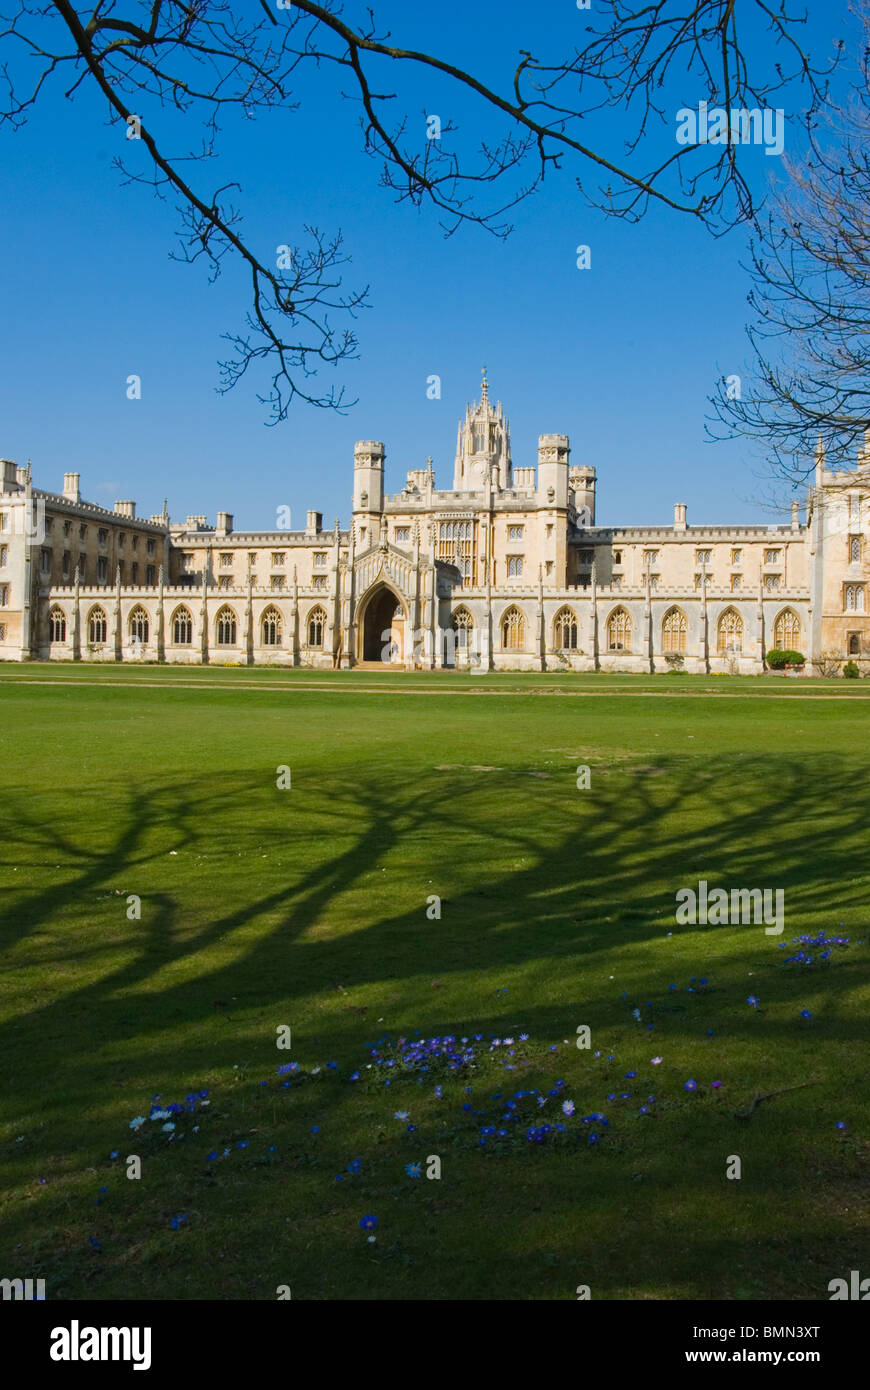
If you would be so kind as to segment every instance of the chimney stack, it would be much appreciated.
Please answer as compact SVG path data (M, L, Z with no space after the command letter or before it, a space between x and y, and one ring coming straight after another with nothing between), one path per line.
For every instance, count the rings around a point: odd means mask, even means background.
M64 473L63 497L77 504L80 500L80 475L78 472Z
M115 513L131 519L135 519L136 505L135 501L129 500L115 501L114 508Z
M687 511L687 504L677 503L674 508L674 530L687 530L687 525L686 515Z

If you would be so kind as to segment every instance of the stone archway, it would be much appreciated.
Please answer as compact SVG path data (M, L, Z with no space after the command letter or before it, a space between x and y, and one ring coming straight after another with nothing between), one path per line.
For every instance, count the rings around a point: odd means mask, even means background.
M391 664L405 664L405 608L397 594L386 585L381 585L373 591L366 604L362 622L363 634L361 658L367 662L383 662L388 651L387 661Z

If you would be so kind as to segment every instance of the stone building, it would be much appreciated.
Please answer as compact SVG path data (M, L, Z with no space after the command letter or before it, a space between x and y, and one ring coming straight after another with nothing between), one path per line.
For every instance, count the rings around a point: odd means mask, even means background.
M320 512L308 512L305 530L236 531L231 513L221 512L212 526L200 515L173 524L167 512L138 519L133 501L117 502L112 511L82 500L78 474L66 474L60 494L34 488L30 467L0 460L0 659L355 666L387 663L411 669L472 666L478 669L664 671L675 663L694 673L760 673L771 647L797 649L809 659L853 660L870 674L870 439L854 470L831 472L820 452L802 523L795 503L788 525L689 525L686 504L677 503L672 526L597 526L595 467L572 462L567 435L541 435L536 466L514 466L505 411L491 402L485 376L479 401L469 406L459 428L452 489L437 489L432 464L410 471L400 493L385 492L385 447L378 441L361 441L354 448L352 520L349 529L324 530Z

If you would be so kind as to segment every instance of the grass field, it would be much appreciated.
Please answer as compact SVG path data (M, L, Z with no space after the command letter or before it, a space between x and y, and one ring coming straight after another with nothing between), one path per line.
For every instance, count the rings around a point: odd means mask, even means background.
M870 1012L868 686L860 681L608 676L415 675L33 665L0 667L3 807L0 1151L3 1168L0 1277L45 1277L48 1298L274 1299L281 1285L296 1299L572 1299L587 1284L594 1299L828 1299L828 1281L868 1267ZM677 926L674 894L704 878L713 886L784 889L785 933L776 938L757 926ZM390 1066L389 1039L448 1037L475 1055L461 1070ZM795 938L824 931L850 940L805 964L789 962ZM194 1108L150 1121L153 1098ZM290 1051L276 1048L278 1027L293 1030ZM141 1158L141 1178L126 1177L128 1155ZM740 1180L726 1177L731 1155L741 1158ZM589 765L591 786L577 788L579 764ZM581 1025L591 1028L591 1047L575 1046ZM291 788L277 787L279 767L291 768Z

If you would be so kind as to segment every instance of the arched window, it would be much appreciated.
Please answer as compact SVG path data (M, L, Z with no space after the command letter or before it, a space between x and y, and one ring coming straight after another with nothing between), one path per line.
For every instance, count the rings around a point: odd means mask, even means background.
M90 644L95 645L105 644L107 640L107 619L104 610L100 607L94 607L90 612L88 619L88 639Z
M49 615L50 642L65 642L66 638L66 619L62 610L56 607L52 609Z
M462 607L453 612L451 623L455 636L455 646L457 651L467 652L471 649L474 623L472 616L466 608Z
M149 638L149 621L147 613L141 606L137 606L132 612L129 619L129 633L131 641L146 644Z
M262 620L262 641L264 646L280 646L282 642L282 633L283 627L281 615L276 608L270 607L264 612Z
M219 646L236 646L237 620L234 611L228 606L223 608L218 612L216 620L216 641Z
M513 606L503 615L501 623L502 641L502 647L506 650L522 650L524 646L524 620L520 611Z
M800 620L795 612L787 608L781 612L776 619L774 626L774 645L775 649L796 651L800 649L802 639Z
M744 626L742 617L736 610L729 608L720 616L718 624L718 654L723 655L742 652Z
M576 650L578 643L577 620L576 615L570 607L564 607L556 615L554 621L554 645L556 650Z
M631 646L632 622L629 614L624 608L617 608L610 616L607 626L608 640L608 650L630 652Z
M321 607L316 607L308 615L308 647L317 649L322 648L327 621L326 611Z
M191 644L193 639L193 626L191 614L186 607L182 606L175 610L172 620L172 640L174 645L182 646Z
M860 562L861 554L861 541L859 537L852 537L850 540L850 553L849 557L851 563L856 563Z
M686 651L687 643L687 622L686 615L678 608L672 608L665 614L662 625L663 645L663 653L682 653Z

